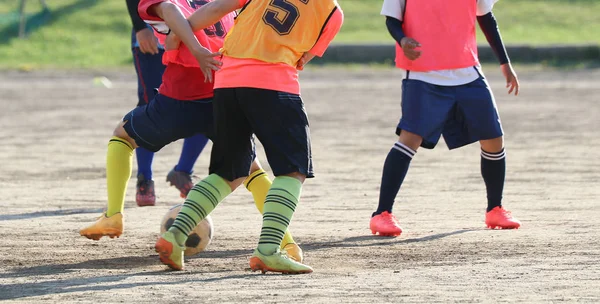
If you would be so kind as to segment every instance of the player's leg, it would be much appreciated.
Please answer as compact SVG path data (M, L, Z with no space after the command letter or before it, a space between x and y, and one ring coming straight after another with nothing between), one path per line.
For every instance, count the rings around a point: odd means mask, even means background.
M208 138L203 134L199 133L191 137L185 138L178 164L168 173L166 180L171 186L175 186L180 192L180 197L185 198L194 185L191 178L193 170L193 167L199 156L208 142Z
M502 127L494 98L486 80L481 78L473 82L462 86L457 89L458 108L462 113L470 139L479 141L481 146L481 173L486 186L487 198L486 223L490 228L498 228L511 229L520 227L520 222L512 217L511 213L502 207L502 197L505 180L506 168L506 155L504 144Z
M312 272L312 268L300 263L281 252L280 247L299 201L303 182L306 177L313 177L312 161L308 120L303 103L299 95L269 90L246 88L237 88L236 92L240 98L240 103L256 136L263 145L271 168L276 176L266 196L263 212L263 223L257 248L249 263L253 270L271 271L289 273L305 273Z
M162 56L164 52L161 48L158 54L146 54L140 51L139 47L134 47L132 50L136 72L138 80L138 107L148 104L150 100L152 100L156 94L156 90L160 85L165 67L162 63ZM136 202L139 206L153 206L156 200L152 169L152 165L154 154L155 153L142 147L136 150L137 169Z
M109 143L109 149L107 153L107 177L108 203L107 214L121 218L123 213L125 193L131 173L131 162L134 148L138 146L153 152L156 152L166 145L183 137L174 137L180 129L186 129L187 125L180 128L178 116L182 102L177 101L158 94L149 104L134 109L124 116L123 121L115 131L115 135ZM111 235L112 231L105 231L101 222L81 230L80 234L89 238L98 239L104 235ZM192 134L185 133L190 137Z
M93 224L81 230L79 234L91 239L98 240L103 236L118 237L123 233L123 217L124 200L127 184L131 175L133 151L137 146L135 142L125 131L123 127L124 122L121 122L116 128L113 133L113 137L109 140L106 159L106 176L108 200L106 212Z
M245 187L251 192L256 206L260 213L263 214L265 200L268 192L271 187L272 183L267 174L262 168L257 159L255 159L251 167L250 174L244 182ZM294 240L289 230L287 228L280 246L281 250L285 250L289 257L301 263L303 259L303 253L301 249Z
M402 93L402 117L397 127L396 132L399 136L398 140L389 151L384 164L381 182L379 201L377 210L373 213L370 222L370 228L373 234L378 234L382 236L397 236L401 234L402 230L396 217L391 213L396 197L407 174L411 162L419 146L431 148L437 143L443 128L446 118L454 103L454 95L450 89L415 80L403 80Z
M183 255L184 245L190 231L200 222L213 211L220 202L242 183L249 173L251 164L254 158L254 149L252 139L252 131L243 114L238 108L234 89L215 90L214 102L209 110L203 112L204 118L197 115L190 116L194 122L205 122L207 129L213 125L213 112L216 126L211 155L210 175L197 183L189 193L184 204L170 229L161 235L155 246L162 262L173 269L180 270L184 267ZM185 115L178 119L185 120Z

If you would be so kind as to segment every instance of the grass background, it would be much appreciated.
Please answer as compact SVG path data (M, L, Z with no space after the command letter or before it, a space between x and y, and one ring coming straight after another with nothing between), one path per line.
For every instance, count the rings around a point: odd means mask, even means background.
M27 0L26 9L28 13L28 35L26 39L18 39L18 17L16 13L19 0L0 0L0 68L18 68L22 69L41 68L111 68L131 65L130 40L131 27L124 0L46 0L51 12L43 13L37 0ZM600 43L600 19L597 14L600 10L600 0L504 0L497 3L494 12L498 19L503 37L507 44L569 44ZM345 13L345 23L335 42L340 43L370 43L375 42L392 43L384 24L383 18L379 14L383 0L338 0Z

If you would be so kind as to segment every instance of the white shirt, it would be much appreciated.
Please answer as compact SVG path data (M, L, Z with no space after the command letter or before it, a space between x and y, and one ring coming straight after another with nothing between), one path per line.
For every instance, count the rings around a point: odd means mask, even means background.
M410 79L414 79L437 85L450 86L460 85L469 83L479 78L480 74L483 76L483 72L478 64L477 66L450 70L443 70L424 72L419 72L411 71L408 75ZM406 0L384 0L381 12L381 15L391 17L402 21L406 2ZM491 12L494 5L498 0L477 0L477 16L482 16ZM410 0L414 2L418 0Z

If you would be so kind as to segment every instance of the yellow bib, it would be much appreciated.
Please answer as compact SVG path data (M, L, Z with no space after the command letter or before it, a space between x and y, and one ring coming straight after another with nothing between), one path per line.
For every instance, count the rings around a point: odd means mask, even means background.
M226 37L222 51L224 55L235 58L249 58L271 63L283 63L295 66L303 54L311 49L317 41L327 21L337 7L337 0L250 0L240 12L232 28Z

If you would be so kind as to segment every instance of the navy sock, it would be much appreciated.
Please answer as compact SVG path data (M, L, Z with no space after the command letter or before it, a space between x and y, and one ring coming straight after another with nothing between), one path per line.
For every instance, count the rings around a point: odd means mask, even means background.
M187 173L192 174L194 164L208 142L208 138L202 134L197 134L189 138L185 138L180 158L178 163L175 168L176 171L186 172Z
M372 216L377 215L385 211L391 213L395 199L407 173L410 163L416 151L399 142L397 142L388 154L384 164L380 191L379 204L376 212Z
M500 152L492 153L481 150L481 173L486 186L488 203L487 212L491 211L495 207L501 206L501 203L505 179L506 165L506 156L505 151L503 148Z
M143 175L146 180L152 180L152 165L154 154L155 153L141 147L139 147L134 151L136 151L136 155L138 170L137 175Z

